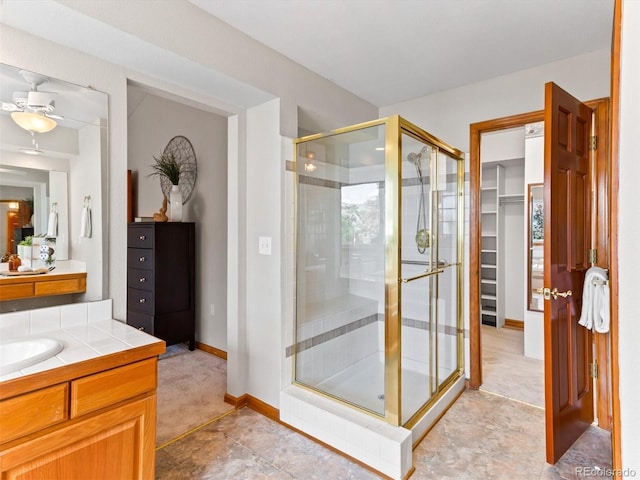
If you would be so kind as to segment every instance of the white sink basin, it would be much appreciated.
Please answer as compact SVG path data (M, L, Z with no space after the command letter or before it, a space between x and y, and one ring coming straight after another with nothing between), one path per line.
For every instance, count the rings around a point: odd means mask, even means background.
M30 339L17 340L0 344L0 375L4 375L30 366L36 364L54 356L63 349L63 345L59 341L48 338L36 338Z

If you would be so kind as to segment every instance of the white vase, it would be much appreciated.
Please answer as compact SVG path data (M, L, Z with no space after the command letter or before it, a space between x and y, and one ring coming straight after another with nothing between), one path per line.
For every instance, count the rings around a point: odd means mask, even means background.
M17 250L18 255L21 259L22 265L30 267L32 266L32 246L26 246L18 245Z
M171 222L182 222L182 195L178 185L172 185L170 193L170 213L169 217Z

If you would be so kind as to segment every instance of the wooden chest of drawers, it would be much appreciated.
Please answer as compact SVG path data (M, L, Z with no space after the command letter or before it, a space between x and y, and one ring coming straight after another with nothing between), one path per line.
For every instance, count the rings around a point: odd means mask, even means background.
M129 224L128 230L127 269L127 323L164 340L167 345L188 341L190 350L195 349L195 224L191 222L143 222Z

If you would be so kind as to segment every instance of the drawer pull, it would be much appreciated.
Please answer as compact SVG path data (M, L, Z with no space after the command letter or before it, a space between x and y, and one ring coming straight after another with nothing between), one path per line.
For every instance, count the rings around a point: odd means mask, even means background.
M140 331L144 331L145 330L144 326L142 326L138 327L139 332Z
M143 241L146 240L146 236L144 235L140 235L139 238L139 240Z
M140 283L144 283L146 282L146 278L144 277L140 277L139 280Z
M140 257L139 258L139 262L143 263L144 262L146 261L146 257L142 256Z
M146 303L146 299L145 298L141 298L140 300L139 298L139 303L143 304Z

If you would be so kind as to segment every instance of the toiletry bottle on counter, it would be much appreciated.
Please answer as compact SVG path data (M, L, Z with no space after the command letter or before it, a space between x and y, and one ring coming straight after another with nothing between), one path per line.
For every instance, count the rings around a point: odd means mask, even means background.
M21 266L22 263L20 257L16 254L11 254L9 257L8 266L10 271L17 271L19 266Z

